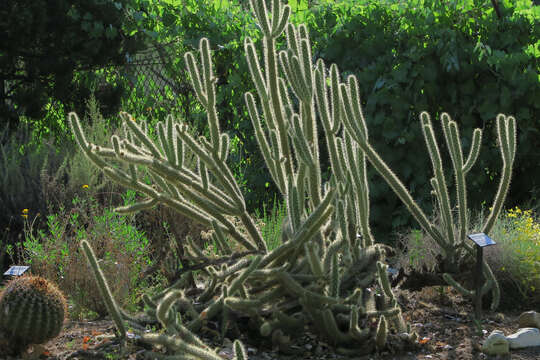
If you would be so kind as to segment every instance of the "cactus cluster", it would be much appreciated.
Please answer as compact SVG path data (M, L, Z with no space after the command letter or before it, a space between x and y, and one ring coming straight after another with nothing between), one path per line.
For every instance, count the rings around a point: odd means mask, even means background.
M450 156L454 175L456 206L452 207L440 152L431 120L429 115L423 111L420 116L421 126L435 176L430 179L436 201L436 209L441 219L440 223L431 222L428 217L413 199L406 187L379 156L362 132L365 122L363 118L345 118L344 124L360 147L369 161L403 202L422 228L442 249L442 263L443 277L447 283L455 288L465 296L477 299L492 291L491 309L495 310L498 306L500 298L500 289L497 281L487 262L483 261L483 276L484 284L480 290L468 290L454 279L452 274L458 271L461 260L468 256L470 258L475 256L475 248L465 240L469 227L467 215L468 209L465 177L477 160L481 144L482 130L478 128L473 131L471 144L466 160L464 157L457 124L446 112L440 116L444 137ZM514 117L501 114L496 117L497 133L497 142L503 162L500 183L488 216L482 228L482 232L489 234L502 209L509 188L516 149L516 121ZM360 124L354 120L361 119Z
M6 352L12 352L16 353L22 351L30 344L41 344L57 336L61 332L67 311L65 298L55 285L45 279L38 276L21 276L10 281L0 295L0 336L10 349L0 349Z
M382 161L368 144L368 130L363 117L357 81L353 75L342 81L337 66L333 65L328 69L322 60L313 61L308 33L305 25L295 26L289 23L290 8L278 1L251 0L251 9L262 32L262 63L258 57L255 43L249 37L245 41L245 50L256 93L245 93L245 100L257 141L268 169L286 203L287 213L282 233L282 244L270 252L246 207L243 194L227 164L230 138L220 130L216 105L216 79L214 75L209 40L202 38L198 54L186 53L185 58L195 95L207 113L209 137L194 138L187 130L187 125L170 116L157 124L155 142L150 135L146 121L136 121L130 114L122 113L124 136L111 136L111 147L100 146L87 142L76 113L70 113L69 120L77 142L89 159L113 180L138 192L143 197L137 203L115 209L124 214L151 208L160 202L184 215L212 228L217 254L209 255L194 242L186 238L182 260L183 274L172 286L153 296L143 296L147 315L160 323L165 332L156 335L137 330L141 326L133 325L143 341L164 346L173 354L189 358L218 359L217 355L203 344L195 334L219 319L218 333L223 337L236 326L234 318L249 317L249 325L285 351L293 338L308 327L335 346L338 352L357 355L383 349L392 344L406 345L416 339L403 319L400 307L390 285L385 257L387 247L376 242L369 225L369 190L366 168L368 158L378 170ZM115 304L90 247L83 241L82 246L88 257L121 336L125 336L124 322L140 323L142 318L134 318ZM187 295L193 269L203 270L199 277L206 282L204 290ZM322 146L329 154L331 175L328 179L323 178L320 159ZM195 171L183 165L186 150L196 155L199 163ZM247 358L241 344L237 342L235 348L237 359ZM277 40L285 33L286 49L277 52ZM385 176L394 181L394 188L408 194L396 177ZM442 194L444 183L436 177L437 190ZM411 202L411 208L424 220L424 214ZM454 142L454 125L449 125L450 139ZM231 218L242 223L240 228Z

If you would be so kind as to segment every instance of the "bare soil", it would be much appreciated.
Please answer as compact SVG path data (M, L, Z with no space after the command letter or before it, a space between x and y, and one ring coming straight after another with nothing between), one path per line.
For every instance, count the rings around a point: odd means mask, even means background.
M480 330L470 318L472 311L470 302L448 287L428 287L418 291L396 290L406 319L420 336L416 348L404 353L395 353L385 352L367 356L347 357L337 355L332 347L318 339L316 335L307 333L294 340L293 355L280 353L265 341L255 342L246 338L242 339L248 350L250 360L337 359L379 360L402 359L454 359L458 360L479 359L491 359L479 351L483 340L495 329L501 330L507 335L518 330L517 319L521 311L493 313L486 311ZM122 349L114 337L114 325L109 319L96 321L67 321L64 330L60 336L41 347L33 348L34 356L25 355L25 358L54 359L148 359L143 353L151 348L131 339ZM213 347L220 349L220 355L225 359L232 359L232 342L228 339L222 341L212 338L210 334L203 334L204 341ZM540 346L518 351L512 350L510 355L498 359L533 360L540 360Z

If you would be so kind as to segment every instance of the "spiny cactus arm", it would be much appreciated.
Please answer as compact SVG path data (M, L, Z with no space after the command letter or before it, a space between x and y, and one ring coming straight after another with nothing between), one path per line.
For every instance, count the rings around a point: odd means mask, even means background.
M352 342L353 338L350 332L344 332L340 330L336 322L333 312L329 309L324 309L326 310L322 310L322 317L325 327L325 333L327 338L334 344L339 344L348 343Z
M376 264L378 273L378 277L379 283L384 292L386 296L393 299L394 297L388 277L387 273L388 265L384 264L380 261L377 261Z
M290 234L286 235L291 235L295 233L299 228L304 214L305 207L304 202L300 198L300 194L298 190L297 183L303 182L303 178L297 177L290 177L287 182L287 193L286 206L287 208L286 223L284 228L286 232L289 232L289 229L286 229L286 226L290 227Z
M96 166L101 168L108 165L105 161L98 156L93 153L92 149L95 145L88 142L85 137L78 117L76 113L70 112L68 116L70 125L73 133L75 136L76 141L85 154Z
M180 354L185 353L195 356L197 359L206 360L222 360L222 358L214 352L206 348L188 343L182 339L178 337L174 337L162 334L146 333L141 333L140 336L142 341L152 344L161 345L176 352Z
M346 241L340 232L336 235L336 239L327 247L325 252L323 261L324 273L328 274L331 272L332 260L333 255L335 254L337 255L340 250L345 247Z
M362 246L368 247L376 242L371 232L369 224L370 207L369 206L369 188L367 176L366 162L366 158L356 142L354 142L350 134L345 130L344 139L344 158L348 166L348 182L353 185L353 190L354 201L349 201L350 206L355 208L354 217L360 228L363 242Z
M144 210L149 209L153 207L158 204L158 200L155 198L150 198L152 199L148 199L141 201L137 202L131 205L116 207L114 211L120 214L131 214Z
M353 122L351 118L351 112L349 109L349 115L343 116L343 124L356 142L357 142L371 164L383 178L406 206L416 220L426 232L430 234L438 243L444 243L443 236L436 227L432 226L430 222L425 214L414 200L404 185L377 153L368 142L361 127L355 123L362 120L356 118ZM346 88L340 87L340 99L343 99ZM342 105L343 111L346 112L346 107Z
M262 259L263 258L259 255L252 259L252 260L248 268L244 270L241 274L234 279L229 287L228 292L229 296L234 296L236 292L243 283L249 276L249 275L259 267Z
M304 243L304 248L306 256L308 259L310 265L311 271L314 275L322 278L324 275L322 263L320 259L320 255L318 250L318 246L314 242Z
M221 147L221 139L216 106L216 98L215 85L217 80L214 76L213 73L209 41L205 38L201 38L199 45L199 52L202 64L202 69L200 69L193 53L189 52L185 54L185 58L193 87L199 101L206 111L210 133L212 153L217 154ZM202 73L202 80L200 74L200 73Z
M234 360L248 360L247 352L246 351L241 341L237 340L236 339L233 343L234 356Z
M338 297L340 292L340 277L338 260L337 253L334 252L332 256L331 266L330 287L330 296L334 297Z
M297 334L303 331L305 324L305 317L303 313L299 312L289 315L282 311L276 310L273 314L279 325L279 327L287 333L292 334Z
M455 176L456 186L456 192L459 226L459 236L456 240L456 243L460 243L464 241L468 227L467 216L467 201L466 190L465 173L463 170L463 154L459 137L459 133L456 122L452 121L447 113L443 113L441 116L441 121L444 135L450 154Z
M381 349L382 349L386 346L388 334L388 325L386 319L384 315L381 315L381 316L378 323L376 332L375 339L376 348L380 350Z
M348 84L341 83L339 87L340 101L340 108L343 120L348 130L357 142L368 142L368 133L364 118L361 109L360 100L357 82L355 76L352 75L348 77Z
M332 215L334 208L331 204L333 201L336 194L335 189L330 189L326 194L324 199L302 224L291 240L283 244L276 248L271 252L265 255L262 260L260 265L261 269L294 249L303 249L303 244L311 239L316 233L320 231L321 227L328 219ZM279 267L281 264L277 264Z
M257 279L267 279L271 277L274 277L280 273L286 271L290 268L290 264L289 263L285 263L279 267L267 268L254 270L250 275L250 278Z
M491 208L491 211L483 227L482 231L488 235L501 211L510 186L512 172L516 149L516 121L514 117L500 114L496 118L499 147L502 157L503 162L501 179L500 180L498 190Z
M266 164L275 183L282 194L286 194L286 182L285 169L280 157L277 157L272 154L272 150L262 127L262 121L259 116L256 106L254 96L249 92L245 94L245 100L250 118L253 126L256 139ZM269 101L263 102L264 118L269 119L271 111L268 102ZM273 130L268 119L266 120L270 130Z
M121 112L120 115L123 121L132 132L135 137L140 141L151 154L154 158L159 159L165 159L162 154L154 143L150 138L147 133L146 128L146 123L143 123L144 128L138 125L134 118L129 114L125 112Z
M268 249L265 241L261 233L256 226L252 217L247 213L249 212L245 211L241 214L240 218L247 231L251 238L255 243L259 252L265 254L268 252Z
M360 329L359 324L358 326L359 320L359 312L357 306L353 306L350 313L349 324L349 332L352 338L357 342L361 343L368 339L370 334L370 330L368 326L368 328Z
M486 278L486 282L491 282L492 301L491 302L491 310L494 311L498 308L500 301L500 287L498 282L491 268L488 263L484 260L483 267L483 271Z
M224 304L225 306L222 307L221 316L221 321L220 338L222 341L225 337L230 325L231 317L230 313L230 309L226 304L225 300L227 299L228 295L228 288L224 285L222 292L223 290Z
M309 47L309 40L304 38L300 40L298 32L294 26L290 22L286 28L287 40L289 46L288 50L282 50L279 54L280 65L288 81L291 85L293 92L300 101L310 103L312 98L313 89L311 85L312 76L311 63L307 69L303 67L307 61L311 60L311 52L306 50L306 46ZM305 42L301 46L300 42Z
M376 317L383 316L390 318L395 317L401 314L401 309L396 305L384 310L366 310L365 314L363 314L367 317Z
M134 181L132 177L120 169L110 167L105 163L103 170L105 174L121 184L134 189L167 204L188 217L204 224L210 225L212 218L209 213L203 211L199 208L195 208L184 202L167 195L160 195L157 191L145 184L139 181ZM203 188L198 189L196 184L190 178L163 162L143 156L136 155L131 153L123 152L120 160L126 161L136 164L148 166L165 177L183 180L192 187L202 192ZM253 245L250 245L246 238L236 231L234 226L228 223L220 213L224 210L221 206L228 206L226 201L221 201L222 194L216 193L209 195L209 199L204 199L200 197L196 196L197 192L192 192L192 199L199 199L198 204L210 211L212 211L229 232L248 249L253 250L257 248ZM130 128L137 128L141 139L146 137L145 131L136 125L132 124ZM260 241L261 237L259 233L252 232L251 235ZM108 150L96 148L95 152L102 154ZM76 115L72 119L75 130L76 128ZM211 199L217 201L217 203L210 203ZM232 209L227 209L226 213Z
M465 163L463 167L463 171L466 175L474 165L477 159L480 152L480 146L482 139L482 129L475 129L473 132L471 148L469 154Z
M229 297L224 298L224 305L232 310L247 313L253 312L255 313L265 304L259 299L248 299L237 297Z
M289 50L280 52L280 62L291 85L300 102L300 115L294 114L290 116L293 125L290 133L295 151L307 166L308 178L309 201L313 207L317 206L321 199L321 176L319 147L314 100L312 57L308 33L304 25L300 25L297 29L290 23L287 28L287 41L289 45Z
M174 321L173 315L171 311L170 311L172 306L182 295L181 291L177 290L173 290L164 296L158 304L156 310L156 317L163 327L166 328L170 326Z
M446 181L443 169L442 161L429 114L423 111L420 115L420 120L423 134L427 146L435 176L435 183L437 196L439 197L438 201L442 217L442 219L445 235L445 244L454 244L454 234L453 221L451 211L450 199L448 194Z
M471 298L475 295L473 290L468 290L465 288L454 279L451 274L447 273L444 273L443 276L444 280L451 286L455 288L457 290L464 296Z
M196 332L200 329L204 322L212 319L219 314L220 311L222 310L224 298L222 294L221 296L213 301L200 313L198 317L194 319L188 324L187 329L190 331Z
M255 14L264 36L263 41L264 44L263 49L266 77L265 81L268 94L260 94L263 102L268 100L272 111L265 115L271 115L272 119L265 118L267 122L273 122L276 130L279 142L279 152L284 159L283 163L285 174L290 177L294 172L293 167L293 160L286 128L286 119L279 87L278 58L276 50L276 38L280 36L284 29L290 14L290 7L287 5L283 6L279 0L273 0L272 8L274 11L280 9L279 13L271 15L279 18L278 26L274 28L269 22L266 8L264 0L257 1L251 0L250 2L252 10ZM252 51L247 53L248 58L256 52ZM247 60L253 64L253 59ZM246 46L251 46L248 42ZM267 100L263 99L265 95Z
M304 297L308 298L312 302L316 302L322 304L336 304L340 302L340 299L319 294L315 292L306 289L302 287L302 285L293 279L290 274L286 273L280 273L278 277L281 283L287 290L292 296L299 297Z
M339 84L339 74L336 66L332 65L330 72L331 81L330 88L330 94L331 104L329 104L327 92L326 75L326 68L323 60L319 59L316 64L315 77L315 90L317 108L321 118L327 144L332 172L340 180L345 179L344 170L338 161L336 139L336 135L339 128L340 121L339 116L339 91L337 91Z
M80 245L92 269L102 297L107 307L109 313L113 319L117 328L120 339L125 339L126 335L126 331L124 323L118 307L113 297L107 282L100 268L95 255L90 245L86 240L82 240Z
M186 128L179 125L180 124L175 124L178 132L178 135L189 148L198 156L201 161L203 161L210 170L219 172L215 177L218 182L225 188L226 192L236 206L243 211L245 210L245 205L242 194L234 178L234 176L226 164L214 154L210 153L204 148L205 140L203 137L199 138L203 145L201 145L195 141L191 135L187 133Z

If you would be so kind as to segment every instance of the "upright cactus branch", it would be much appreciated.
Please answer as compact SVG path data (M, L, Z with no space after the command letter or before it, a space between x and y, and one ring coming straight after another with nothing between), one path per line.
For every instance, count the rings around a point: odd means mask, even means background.
M113 318L114 321L117 328L120 339L125 339L126 335L126 329L119 308L114 299L110 290L107 282L100 268L95 255L87 240L82 240L80 245L89 263L90 264L100 292L109 312Z

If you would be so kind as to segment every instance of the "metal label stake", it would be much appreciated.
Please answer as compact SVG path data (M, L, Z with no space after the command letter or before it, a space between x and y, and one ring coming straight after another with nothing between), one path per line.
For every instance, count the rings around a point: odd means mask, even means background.
M482 309L482 285L484 280L483 271L483 248L487 246L495 245L496 244L489 236L484 233L476 233L468 235L468 238L474 242L476 246L476 265L475 288L475 315L477 319L481 319Z

